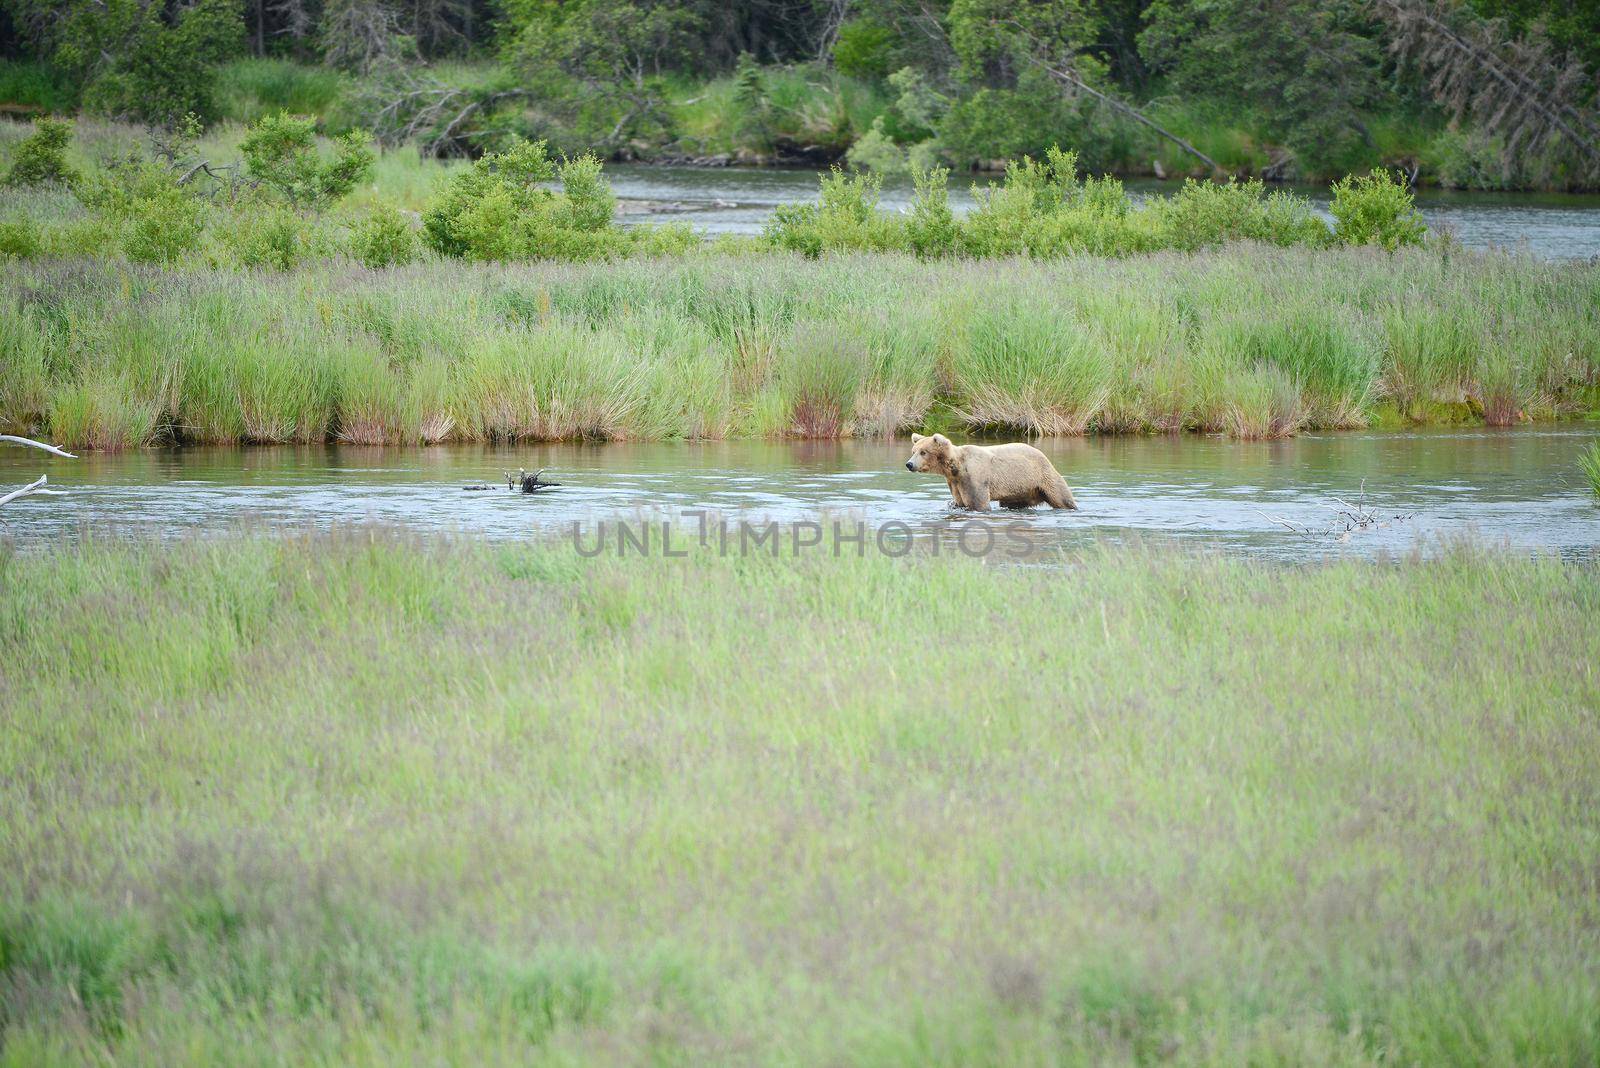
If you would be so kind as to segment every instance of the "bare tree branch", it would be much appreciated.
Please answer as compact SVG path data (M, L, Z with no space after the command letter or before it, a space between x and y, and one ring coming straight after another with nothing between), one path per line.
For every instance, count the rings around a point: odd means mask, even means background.
M66 458L77 458L75 454L67 452L55 446L28 438L12 435L0 435L0 442L7 442L20 445L29 446Z
M59 492L45 488L48 481L48 477L43 475L33 483L0 496L0 507L14 500L27 496L36 494L49 495L61 495Z

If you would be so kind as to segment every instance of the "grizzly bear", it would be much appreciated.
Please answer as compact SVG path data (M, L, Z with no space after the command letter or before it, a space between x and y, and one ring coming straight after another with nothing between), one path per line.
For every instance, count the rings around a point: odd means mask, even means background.
M957 446L941 434L926 436L912 434L912 455L905 465L909 471L935 473L945 477L957 506L975 510L987 510L993 500L1008 508L1027 508L1044 502L1056 509L1076 509L1077 505L1070 489L1045 455L1030 444L1016 443L989 446L967 445Z

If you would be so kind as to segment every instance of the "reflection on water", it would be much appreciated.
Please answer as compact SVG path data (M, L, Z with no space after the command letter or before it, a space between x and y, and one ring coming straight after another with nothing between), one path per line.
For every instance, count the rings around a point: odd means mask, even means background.
M777 204L817 200L818 171L782 168L713 168L630 165L609 165L606 172L619 198L679 205L686 210L682 215L623 216L630 220L684 219L706 233L758 233ZM1416 197L1430 228L1448 227L1467 248L1523 248L1542 258L1586 258L1600 256L1600 196L1549 194L1477 193L1423 190ZM910 208L912 188L908 178L884 178L880 207L891 212ZM949 197L954 210L961 214L971 209L970 181L953 176ZM1125 186L1136 195L1175 192L1180 183L1130 179ZM1294 187L1294 191L1305 194L1325 213L1329 195L1327 187Z
M21 485L45 470L67 496L18 500L4 508L5 535L23 543L52 540L107 523L177 532L222 529L245 517L292 527L376 520L422 531L459 531L501 538L570 533L573 524L665 515L693 524L684 511L711 509L729 519L800 521L830 515L874 525L901 524L916 539L952 543L974 524L1021 524L1036 548L1082 545L1096 537L1171 537L1285 559L1408 550L1421 538L1473 534L1521 548L1553 550L1569 556L1600 556L1600 512L1577 473L1577 455L1595 435L1591 429L1313 434L1284 442L1245 443L1198 437L1055 439L1039 443L1073 485L1081 509L979 517L952 511L942 480L904 471L905 442L743 442L394 448L335 446L259 449L195 448L53 459L23 449L0 452L0 486ZM1413 513L1414 519L1348 541L1300 537L1273 523L1274 516L1308 528L1328 525L1334 497L1354 499L1365 481L1367 502L1379 513ZM532 497L496 490L466 493L465 483L500 482L502 470L546 467L564 486Z

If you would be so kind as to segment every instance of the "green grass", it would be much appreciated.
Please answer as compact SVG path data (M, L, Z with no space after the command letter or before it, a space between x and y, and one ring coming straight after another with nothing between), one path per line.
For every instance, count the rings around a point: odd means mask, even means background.
M75 108L77 94L67 75L55 68L37 61L13 59L0 59L0 105L22 110L59 114L69 112Z
M1596 497L1600 499L1600 440L1591 443L1587 449L1580 457L1580 468L1588 484Z
M841 158L851 143L871 129L872 122L888 105L885 89L811 64L762 68L770 117L770 135L794 146L819 146ZM736 92L732 74L706 82L679 77L669 84L669 103L676 127L677 147L692 154L744 154L770 158L774 144L755 144Z
M1194 430L1260 437L1388 422L1502 422L1556 418L1591 410L1600 386L1600 268L1515 257L1360 250L1304 251L1240 245L1216 252L1098 260L921 263L909 257L856 255L809 261L777 254L728 256L702 249L677 259L584 265L474 265L435 260L381 272L329 259L284 274L185 264L168 270L84 260L16 262L0 281L0 431L50 437L65 445L115 449L176 440L198 442L514 440L884 435L926 428L935 410L956 412L968 429L1058 433Z
M1599 733L1600 577L1594 567L1455 547L1434 559L1287 568L1152 549L1098 550L1047 569L853 555L581 559L566 546L419 543L375 530L135 544L88 535L76 545L0 557L0 1064L677 1063L922 1065L1099 1063L1580 1064L1600 1058L1600 921L1592 859L1600 849Z
M216 93L218 109L223 118L234 123L247 124L282 111L297 115L315 116L333 125L342 129L339 113L345 96L350 92L350 78L327 67L304 65L281 59L248 58L233 61L219 68L216 75Z

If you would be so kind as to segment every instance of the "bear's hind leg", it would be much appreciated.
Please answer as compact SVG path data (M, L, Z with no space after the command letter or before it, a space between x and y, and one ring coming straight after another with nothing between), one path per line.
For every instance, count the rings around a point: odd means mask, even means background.
M1077 505L1074 496L1064 480L1058 476L1052 485L1046 486L1043 491L1043 496L1046 502L1054 509L1076 509Z

